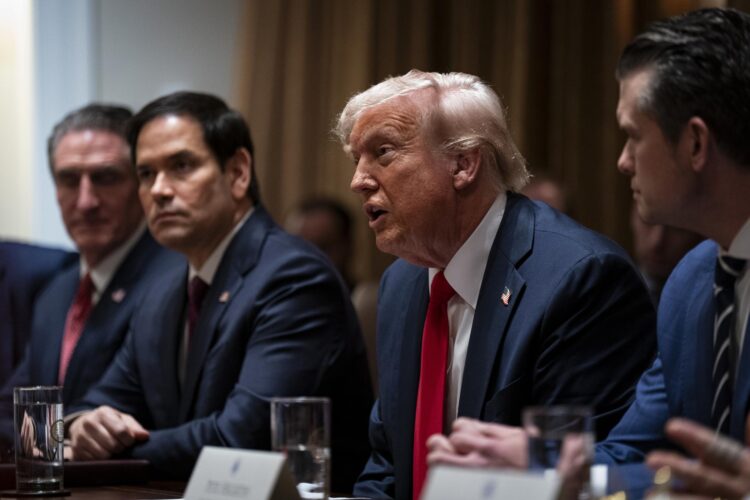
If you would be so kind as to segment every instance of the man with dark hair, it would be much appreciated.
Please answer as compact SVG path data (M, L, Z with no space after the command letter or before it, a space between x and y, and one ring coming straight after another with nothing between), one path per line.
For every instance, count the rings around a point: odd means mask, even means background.
M68 406L77 402L94 383L99 381L123 341L135 304L151 278L181 258L159 246L146 230L142 209L137 196L138 184L130 160L129 148L124 136L126 124L131 115L130 110L117 106L92 104L69 113L54 128L48 141L49 163L64 224L80 255L80 261L57 276L38 298L34 312L29 343L24 358L0 392L0 441L12 443L12 387L28 385L63 385L63 403Z
M673 271L661 294L658 318L658 357L639 381L634 402L606 440L597 446L597 461L608 463L641 462L654 448L676 448L668 439L675 439L701 461L693 463L662 452L651 457L650 465L670 465L694 492L714 496L742 496L750 491L736 477L749 471L748 451L727 445L722 433L744 443L747 438L745 424L750 406L750 351L748 336L750 305L750 274L746 262L750 255L750 48L750 15L731 9L703 9L654 23L624 49L616 74L621 88L616 120L628 137L618 162L618 169L629 177L638 214L648 223L664 224L693 231L709 239L690 251ZM524 446L508 448L506 439L517 429L483 429L483 436L469 430L453 433L451 443L471 443L452 456L436 445L433 456L434 461L477 465L508 464L510 458L523 463L525 440L515 440ZM666 423L672 417L685 417L700 424L702 428L679 419ZM706 426L717 436L713 443L705 439Z
M308 244L281 231L262 207L253 171L250 136L243 118L215 96L182 91L158 99L145 106L132 120L128 134L140 184L139 193L151 231L159 242L186 255L189 265L164 275L142 302L125 345L100 384L87 394L84 404L72 410L92 410L74 420L69 429L75 459L103 459L125 451L131 457L148 459L160 475L186 480L203 445L264 449L270 448L269 399L276 396L329 396L332 400L333 490L348 492L367 455L366 418L372 400L364 347L345 288L325 258Z
M400 257L385 273L381 281L378 308L377 352L380 396L371 413L370 431L373 453L356 486L355 494L375 498L419 498L425 475L428 437L447 431L458 416L469 416L487 421L518 425L522 408L529 405L590 404L594 410L596 431L604 436L629 405L638 376L649 364L654 354L654 312L641 279L623 249L553 209L517 193L529 180L525 165L509 133L499 97L476 76L458 73L441 74L412 71L405 75L390 78L351 98L339 117L337 132L356 166L350 188L360 196L379 249Z

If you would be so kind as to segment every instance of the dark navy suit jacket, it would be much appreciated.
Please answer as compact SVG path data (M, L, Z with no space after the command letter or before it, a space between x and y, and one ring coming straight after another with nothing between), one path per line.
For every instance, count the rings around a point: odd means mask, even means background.
M148 459L161 476L187 479L203 445L261 449L270 449L269 399L275 396L327 396L332 398L332 463L334 491L349 491L370 450L367 445L367 417L372 401L367 361L357 321L343 283L323 255L304 242L281 231L258 206L228 246L204 300L200 317L190 344L184 385L178 381L178 358L185 325L187 266L169 275L147 295L133 321L131 333L101 384L95 387L85 398L87 409L105 404L132 415L150 431L150 439L132 448L130 456Z
M128 324L142 293L168 269L182 264L184 260L181 256L160 246L146 231L123 261L92 310L70 360L63 388L63 402L66 407L79 401L90 387L101 379L122 343L128 330ZM57 385L60 352L67 313L73 301L79 282L80 267L77 262L53 279L38 299L33 318L32 333L24 358L0 392L0 440L9 443L12 438L12 390L13 386L36 385Z
M0 387L6 382L21 359L30 333L34 301L44 286L54 274L75 260L76 253L13 242L0 242Z
M509 194L506 209L488 260L474 318L459 401L459 415L518 426L522 408L532 405L569 404L591 405L594 409L597 434L603 437L618 420L631 401L635 383L653 359L655 348L655 316L646 288L625 252L612 242L548 207L519 195ZM415 408L420 366L421 337L428 300L428 271L399 260L387 270L381 282L378 312L378 356L380 396L371 413L370 434L373 453L355 488L355 495L377 498L409 499L412 491L412 457ZM510 302L504 306L501 296L505 287L511 290Z
M658 357L638 383L635 400L620 422L612 431L605 441L597 446L597 461L608 463L641 462L648 452L656 448L675 448L666 438L663 427L669 418L678 416L688 418L707 426L711 426L713 348L712 343L715 309L713 297L714 270L719 246L714 241L705 241L686 255L672 273L662 293L658 319ZM749 335L746 331L737 378L734 385L730 432L731 436L745 443L745 420L750 408L750 349L748 345Z

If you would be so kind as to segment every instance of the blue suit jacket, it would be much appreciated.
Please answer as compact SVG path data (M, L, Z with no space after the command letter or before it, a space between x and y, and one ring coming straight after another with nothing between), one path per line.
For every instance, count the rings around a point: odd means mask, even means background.
M715 308L713 298L714 271L718 248L714 241L705 241L686 255L672 273L662 293L658 319L658 357L638 383L635 400L622 419L605 440L597 446L597 460L606 463L641 462L648 452L656 448L675 448L664 436L664 426L669 417L682 416L711 427L713 346L712 341ZM730 432L735 439L745 442L745 419L750 408L750 350L747 331L740 361L738 375L734 388Z
M132 415L150 431L150 439L132 448L130 456L148 459L161 476L187 479L203 445L261 449L270 449L269 399L275 396L328 396L332 398L332 453L333 485L335 490L348 492L367 457L367 417L372 401L367 361L357 322L343 283L323 255L303 241L282 232L259 206L254 212L229 244L202 305L200 317L191 341L184 384L178 382L178 359L185 323L187 267L165 277L143 301L124 347L101 383L86 396L86 408L106 404Z
M655 348L654 311L644 284L623 249L547 206L510 193L505 212L489 257L475 313L459 401L459 415L519 426L521 410L528 405L583 404L594 407L598 435L605 435L629 405L637 379L653 358ZM378 356L380 396L371 413L370 434L373 453L355 488L355 494L376 498L410 499L412 488L412 457L415 408L420 366L421 337L428 299L428 271L399 260L386 271L381 283L378 314ZM505 286L513 292L506 307L500 298Z
M20 362L27 341L30 335L33 308L36 297L53 275L75 260L75 253L13 242L0 242L0 387L7 381L16 365Z
M67 406L78 402L92 385L99 381L111 363L127 332L129 322L141 295L158 276L168 268L183 263L184 259L177 254L162 247L146 231L123 261L92 311L70 360L63 388L63 403ZM74 298L79 282L80 267L77 262L53 279L39 297L35 308L31 335L24 358L0 392L0 440L10 444L12 437L12 390L14 386L33 385L57 385L60 352L67 313Z

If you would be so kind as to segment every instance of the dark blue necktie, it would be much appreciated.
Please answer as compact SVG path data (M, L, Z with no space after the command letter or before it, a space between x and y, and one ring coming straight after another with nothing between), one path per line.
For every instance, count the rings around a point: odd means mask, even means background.
M716 263L714 294L716 309L714 328L713 345L714 361L712 375L714 394L711 411L712 424L717 431L725 434L729 434L733 384L731 354L734 335L735 313L735 282L745 266L745 260L726 256L719 256Z

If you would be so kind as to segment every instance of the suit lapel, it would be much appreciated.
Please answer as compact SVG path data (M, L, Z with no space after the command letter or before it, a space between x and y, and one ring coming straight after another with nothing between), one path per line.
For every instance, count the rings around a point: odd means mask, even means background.
M525 282L515 267L532 250L535 221L532 204L525 198L509 193L505 211L502 221L489 256L473 322L461 390L458 415L480 418L490 379L498 369L502 375L503 366L494 366L500 358L497 354L503 343L507 333L509 321L518 304L522 299ZM510 291L508 299L502 295Z
M713 361L713 336L715 308L712 294L703 293L695 307L696 315L690 319L696 322L694 326L696 334L692 342L693 348L685 347L682 354L681 363L682 376L686 378L678 382L687 386L690 396L685 398L686 416L711 426L711 409L713 397L712 369ZM714 282L712 274L708 283ZM685 382L692 380L692 384Z
M391 333L399 336L401 341L399 362L395 364L398 374L396 378L398 385L396 406L397 410L396 420L398 434L392 444L394 448L394 456L404 457L402 465L405 470L395 475L404 478L411 478L411 474L414 434L414 423L420 372L421 344L426 313L429 300L428 283L428 273L426 269L420 269L412 281L410 286L404 288L402 297L410 297L404 320L398 324L402 326L402 331ZM405 491L411 491L411 482Z
M261 206L256 206L252 215L239 230L227 248L205 298L188 354L184 387L181 399L179 417L184 422L190 415L199 382L207 356L216 336L220 334L218 326L226 311L232 307L233 300L242 286L245 276L256 265L263 242L273 222Z

